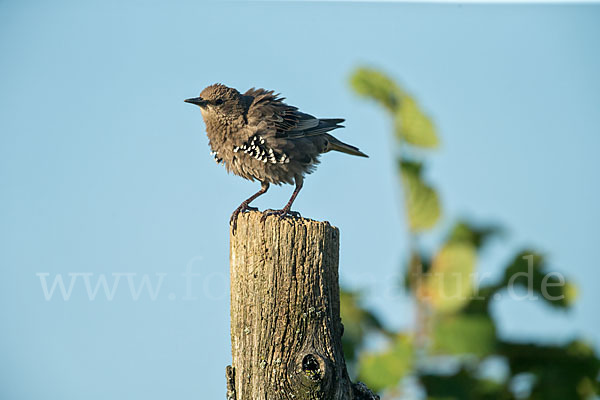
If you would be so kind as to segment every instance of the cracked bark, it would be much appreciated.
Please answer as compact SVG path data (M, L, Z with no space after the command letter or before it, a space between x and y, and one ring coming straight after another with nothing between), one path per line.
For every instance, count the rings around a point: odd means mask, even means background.
M260 212L248 212L238 216L236 233L230 232L231 321L232 365L227 368L227 398L231 400L283 399L370 400L379 399L363 383L353 384L349 379L342 351L341 338L343 328L341 324L338 273L339 231L326 222L270 216L262 223Z

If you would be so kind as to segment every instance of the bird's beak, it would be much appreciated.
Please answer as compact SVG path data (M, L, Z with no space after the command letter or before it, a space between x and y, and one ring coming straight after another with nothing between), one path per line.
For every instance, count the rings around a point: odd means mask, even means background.
M197 98L191 98L184 100L185 102L190 103L196 105L200 107L204 107L207 103L208 102L200 97L195 97Z

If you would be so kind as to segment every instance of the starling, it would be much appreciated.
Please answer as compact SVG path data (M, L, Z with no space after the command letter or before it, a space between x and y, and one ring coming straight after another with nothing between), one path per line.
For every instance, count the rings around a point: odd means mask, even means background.
M332 150L363 157L369 157L357 148L340 141L327 132L342 127L343 119L321 119L299 111L297 108L284 103L285 99L272 91L252 88L242 94L235 89L221 84L213 84L202 91L199 97L187 99L184 101L199 106L204 120L211 150L216 162L224 165L228 171L251 181L261 181L261 189L243 202L232 214L230 222L235 230L237 217L240 212L257 209L249 206L251 202L266 192L271 184L295 183L295 189L288 203L280 210L267 210L263 217L267 215L299 215L289 210L302 187L304 175L312 173L319 162L320 154Z

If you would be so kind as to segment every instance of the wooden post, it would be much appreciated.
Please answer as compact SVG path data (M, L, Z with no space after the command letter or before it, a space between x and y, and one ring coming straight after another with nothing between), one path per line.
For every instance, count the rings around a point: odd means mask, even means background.
M363 383L352 384L348 376L341 343L343 328L340 318L340 304L338 274L339 230L328 223L301 218L282 218L271 216L261 223L262 213L249 211L238 216L236 233L230 232L231 323L232 365L227 368L227 397L231 400L318 399L331 400L378 399Z

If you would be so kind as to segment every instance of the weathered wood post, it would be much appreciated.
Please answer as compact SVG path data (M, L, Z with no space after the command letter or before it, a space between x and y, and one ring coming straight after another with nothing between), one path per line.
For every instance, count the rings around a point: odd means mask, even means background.
M321 399L325 400L378 399L362 383L352 384L348 376L342 350L341 337L343 330L340 318L340 305L338 271L339 231L328 223L301 218L280 218L271 216L261 223L261 212L248 212L238 216L236 233L230 232L231 320L232 366L227 368L228 387L227 398L231 400L286 399Z

